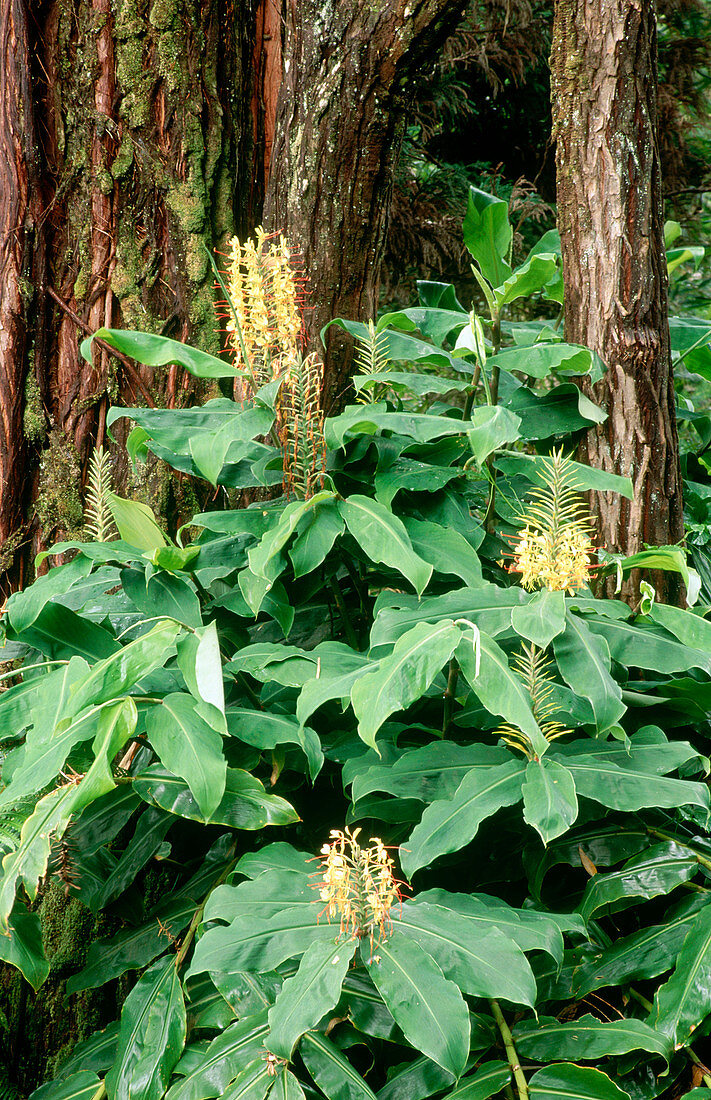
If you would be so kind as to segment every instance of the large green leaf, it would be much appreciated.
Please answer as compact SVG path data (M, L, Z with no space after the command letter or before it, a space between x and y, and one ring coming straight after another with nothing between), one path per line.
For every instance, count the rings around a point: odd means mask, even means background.
M226 733L224 714L225 708L223 674L219 640L215 622L205 626L199 625L196 629L185 634L179 640L177 646L178 664L185 680L188 689L195 699L203 702L220 713L221 719L212 712L201 709L202 716L209 719L219 732Z
M542 379L554 371L560 374L575 377L586 374L590 371L593 361L592 354L589 349L565 343L543 343L535 345L522 347L506 348L488 359L488 367L498 367L509 372L519 372L533 378Z
M531 595L528 603L513 607L511 611L511 623L514 630L522 637L532 642L541 649L546 649L553 639L564 631L566 624L565 595L562 591L550 591L543 589Z
M404 871L410 878L417 869L426 865L439 856L461 849L474 838L482 821L503 807L513 805L521 799L526 762L512 759L510 762L485 770L475 769L466 775L452 798L435 801L426 809L421 820L401 849L401 863Z
M7 601L6 608L7 617L14 630L19 634L32 625L47 603L66 593L76 581L88 576L94 565L89 558L79 554L70 562L53 568L22 590L12 594Z
M45 956L43 947L42 930L39 914L29 911L24 903L17 900L7 921L7 932L0 935L0 959L19 969L26 981L37 991L49 974L50 965Z
M444 1096L442 1100L486 1100L498 1093L511 1081L511 1069L507 1062L495 1060L485 1063L472 1074L462 1078L456 1088Z
M705 903L705 897L693 896L686 899L667 913L664 922L641 930L621 938L592 958L584 960L576 971L574 982L575 993L582 999L594 989L610 986L620 986L634 979L645 979L654 977L670 969L674 964L687 934L699 910Z
M488 457L502 445L518 439L521 419L509 410L498 406L482 406L472 410L471 419L474 426L468 430L469 442L477 462L482 466Z
M200 713L200 705L191 695L174 693L165 697L160 704L151 708L146 715L146 727L151 743L168 770L186 781L205 820L209 820L220 804L225 791L227 765L222 750L222 738Z
M537 830L545 845L566 831L578 817L578 803L576 793L575 781L569 769L548 756L539 761L532 761L527 765L526 776L523 786L523 815L526 822Z
M273 1077L270 1072L270 1068L264 1058L260 1058L240 1071L228 1089L222 1093L222 1100L264 1100L273 1082Z
M517 1025L513 1031L517 1051L526 1057L541 1062L562 1060L593 1061L607 1056L623 1054L635 1050L644 1050L668 1059L670 1052L670 1044L668 1040L648 1024L636 1019L619 1019L604 1022L587 1014L571 1022L559 1022L556 1018L540 1017L538 1021L528 1021Z
M31 1093L32 1100L94 1100L103 1091L101 1083L95 1072L85 1070L73 1074L63 1079L49 1082L43 1085Z
M228 731L230 735L248 744L261 749L270 750L281 744L298 744L307 758L311 780L315 779L323 765L324 758L319 737L314 730L287 716L266 711L256 711L245 708L230 707L227 712Z
M129 545L151 554L160 548L168 545L168 540L156 521L154 514L149 506L141 502L122 498L111 491L106 498L113 518L122 540Z
M470 544L460 532L429 521L424 521L405 516L403 521L415 552L431 564L438 573L459 577L465 584L475 586L482 581L481 566L478 556Z
M512 230L508 215L508 205L506 201L488 194L470 185L467 209L463 225L463 237L465 245L472 256L476 260L483 275L493 287L499 287L511 274L511 269L507 260L512 237Z
M478 997L504 998L512 1003L533 1006L536 998L535 979L524 954L514 942L496 928L493 920L486 922L460 909L450 909L441 904L433 904L426 901L405 902L392 918L393 927L415 941L437 961L444 974L458 985L463 992Z
M549 744L541 730L532 711L530 695L519 676L511 669L505 651L490 637L480 631L472 643L466 636L457 648L456 655L463 675L482 704L492 714L502 716L506 721L524 733L536 755L541 758L548 750Z
M358 773L353 780L352 791L354 802L376 791L388 793L401 798L414 798L427 803L452 796L466 774L474 769L488 769L497 764L504 763L510 758L507 750L499 746L475 744L466 746L447 741L443 742L438 741L419 748L403 752L394 761L373 765Z
M529 1093L531 1100L594 1100L630 1100L629 1095L612 1082L606 1074L596 1069L578 1066L571 1063L561 1063L546 1067L536 1072L529 1081Z
M305 517L289 552L293 567L295 578L306 575L318 567L326 558L336 540L344 531L344 522L338 512L335 501L324 503L318 510Z
M557 264L555 256L550 254L542 253L529 256L525 262L514 270L512 274L499 286L494 289L494 298L499 309L508 304L522 297L527 297L543 289L556 276Z
M413 549L404 524L381 504L364 496L354 494L344 501L339 501L338 508L351 534L372 561L384 564L396 570L407 578L420 596L432 576L432 566L417 555Z
M202 621L199 600L192 585L184 578L162 570L151 575L149 571L142 568L123 569L121 576L121 583L127 596L144 615L149 616L159 615L171 618L191 628L201 627Z
M415 941L396 929L389 937L372 946L368 940L361 941L361 954L371 977L396 1021L410 1044L456 1077L461 1076L469 1053L470 1027L468 1008L457 985L446 979L437 962Z
M452 1075L428 1058L421 1057L405 1064L403 1068L391 1073L388 1077L387 1083L379 1090L378 1100L422 1100L452 1084Z
M464 619L471 621L482 631L491 636L509 629L511 624L511 608L528 602L529 594L515 585L504 589L483 580L480 585L472 588L462 588L441 596L418 598L407 594L382 592L378 598L370 639L372 649L385 645L392 645L400 636L419 622L436 622L446 618L455 620Z
M81 345L81 353L87 362L92 363L91 347L93 339L100 339L125 355L147 366L164 366L175 364L183 367L196 377L203 378L232 378L242 376L243 372L235 368L230 364L194 347L162 336L136 331L100 328L94 334L83 341Z
M641 668L668 674L679 672L685 673L691 668L698 668L711 676L711 657L708 652L686 646L667 636L657 628L645 626L644 622L633 623L600 617L588 619L589 630L606 640L612 659L627 668Z
M316 1025L325 1014L336 1005L340 997L342 984L358 944L354 936L333 941L318 941L311 944L303 955L296 974L286 981L269 1013L270 1034L267 1043L268 1049L278 1056L290 1062L295 1044L303 1033Z
M576 488L583 490L589 489L597 491L618 493L630 500L634 499L634 490L631 479L573 461L569 459L567 466L568 473ZM519 452L507 451L496 456L495 466L504 473L511 475L521 475L537 485L541 485L541 475L549 466L548 456L527 454ZM521 350L527 354L534 349L526 348Z
M358 732L363 741L374 747L376 735L381 726L391 714L405 709L422 696L450 658L461 639L461 630L452 622L446 620L434 625L423 623L417 625L398 640L391 655L381 659L376 669L357 679L351 690L351 701L358 720Z
M110 1100L158 1100L163 1096L173 1069L182 1051L186 1035L186 1016L182 988L173 956L160 960L146 971L128 996L122 1008L116 1060L105 1080L106 1090Z
M592 707L598 731L602 733L617 723L626 709L621 697L621 690L610 674L610 654L604 639L595 636L588 628L585 622L572 612L568 612L565 631L554 639L553 643L555 656L561 676L576 694L588 699Z
M70 699L71 705L75 714L86 706L114 699L135 689L139 681L165 662L181 629L179 624L171 620L162 620L140 637L121 648L117 653L94 665L84 680L76 685Z
M375 1095L362 1077L330 1039L319 1031L309 1031L303 1037L300 1044L299 1051L311 1076L329 1100L376 1100Z
M224 793L217 807L210 815L210 824L222 824L235 828L254 831L270 825L287 825L299 820L298 815L291 804L282 797L266 791L261 781L244 770L227 768ZM193 796L187 781L173 775L159 765L153 765L135 777L134 789L144 800L173 814L202 822L206 821Z
M682 883L690 880L699 869L698 861L690 850L668 841L655 845L626 863L620 870L594 876L589 880L578 910L586 921L601 908L606 907L611 912L628 904L630 898L652 898L669 892Z
M119 649L118 643L110 631L78 614L63 604L51 602L44 606L30 627L24 629L21 635L17 635L8 623L7 636L12 640L19 640L49 658L55 660L67 659L76 654L90 661L107 657Z
M711 1009L711 906L705 905L693 920L678 956L674 973L657 992L650 1021L657 1030L668 1037L677 1049L687 1043L695 1029L706 1017Z
M708 787L701 783L654 775L631 759L626 761L622 757L618 763L607 760L596 754L577 756L565 754L565 766L572 772L578 794L591 799L613 809L632 811L647 807L672 808L687 805L696 805L708 812L710 803Z
M212 1040L199 1064L172 1086L166 1095L167 1100L202 1100L222 1096L230 1083L244 1067L260 1057L263 1052L263 1044L268 1032L267 1009L255 1015L249 1016L230 1026Z

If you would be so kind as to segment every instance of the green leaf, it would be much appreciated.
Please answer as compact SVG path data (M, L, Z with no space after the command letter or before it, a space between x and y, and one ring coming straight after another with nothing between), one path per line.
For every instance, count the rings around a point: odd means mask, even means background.
M463 992L478 997L503 998L515 1004L534 1005L536 998L536 984L529 964L519 947L495 927L493 919L486 923L461 909L450 909L443 905L418 900L404 903L392 919L393 928L417 943L437 961L445 976L455 982ZM375 953L381 953L379 945L374 948Z
M475 587L459 589L441 596L418 598L414 596L400 593L382 592L378 598L370 640L372 649L385 645L391 645L403 634L419 622L435 622L445 619L466 619L491 636L509 629L511 624L511 607L526 603L529 598L528 594L515 585L505 589L484 581ZM469 642L470 652L474 648Z
M205 820L209 820L219 805L225 792L227 763L222 752L222 738L201 716L194 698L185 694L175 693L165 697L160 704L151 708L146 715L146 727L151 743L168 770L186 780Z
M508 214L508 204L503 200L470 186L467 209L463 225L463 235L464 243L471 255L476 260L483 275L493 287L500 287L512 273L506 260L511 245L512 231Z
M202 625L200 602L191 584L185 579L163 571L149 575L146 570L132 568L123 570L121 574L121 583L127 596L145 616L159 615L171 618L189 627L198 627Z
M494 292L494 298L499 309L508 304L522 297L528 297L541 290L555 277L557 270L557 262L555 256L548 254L542 253L531 256L508 277L502 284L495 287Z
M7 932L0 935L0 960L19 969L26 981L37 991L49 974L50 965L44 954L42 938L42 929L39 914L29 911L24 903L18 900L14 905L7 922Z
M472 1074L460 1079L459 1083L455 1089L444 1096L442 1100L486 1100L498 1093L511 1081L511 1069L507 1062L495 1060L484 1064Z
M533 594L525 605L513 607L511 611L511 625L518 635L532 642L541 649L546 649L554 638L564 631L566 624L565 592L559 591L549 591L544 589Z
M475 586L482 581L481 565L478 556L470 544L459 531L428 521L418 520L404 515L403 521L415 552L432 565L437 573L459 577L467 585Z
M31 626L17 636L9 625L8 637L30 646L51 659L67 659L74 655L83 657L90 661L106 657L118 651L119 646L112 633L59 603L47 603Z
M306 575L314 570L326 559L336 540L343 533L344 523L337 509L335 501L331 501L321 507L315 512L306 517L305 525L299 530L289 553L292 562L295 578Z
M266 1046L276 1055L290 1062L295 1044L303 1033L316 1025L323 1016L336 1005L340 997L342 984L358 943L355 936L335 942L324 941L312 943L303 955L297 973L285 983L269 1013L270 1033Z
M146 552L151 553L157 549L168 545L168 540L156 521L152 510L146 505L138 501L127 500L110 491L107 495L109 507L121 539L129 545Z
M632 623L619 620L590 618L588 624L590 631L604 638L608 645L612 659L626 668L641 668L663 673L667 675L678 672L686 673L690 668L698 668L711 676L711 657L708 652L695 649L664 636L658 629L645 626L643 621Z
M512 442L518 439L521 419L509 410L501 406L482 406L472 410L471 419L474 425L467 432L472 451L478 463L481 467L488 457L504 443Z
M621 697L621 688L613 679L610 673L610 657L609 650L603 639L595 636L583 620L571 612L568 612L565 631L554 639L554 652L561 676L576 694L589 700L592 707L598 732L602 733L617 724L626 709Z
M571 1063L562 1063L538 1070L529 1080L529 1093L531 1100L598 1100L630 1100L629 1095L612 1082L606 1074L596 1069L578 1066Z
M160 960L146 971L128 996L122 1008L116 1060L105 1080L106 1089L110 1100L157 1100L164 1095L173 1068L182 1052L186 1035L186 1014L181 984L173 956Z
M273 1081L269 1068L264 1058L261 1058L242 1069L230 1086L222 1095L222 1100L263 1100L270 1088Z
M674 972L667 982L659 988L649 1020L656 1030L669 1037L676 1050L687 1044L696 1028L707 1016L711 1008L711 906L706 905L697 915L691 925L679 954Z
M388 362L416 363L460 372L471 369L462 360L455 357L443 348L435 346L411 335L392 329L383 329L383 351ZM368 327L361 322L347 320L339 318L330 322L321 332L322 339L330 325L335 325L358 337L368 337ZM328 418L326 422L326 440L329 448L333 448L330 426L336 418ZM467 321L466 315L462 320Z
M81 354L87 362L92 363L91 347L93 339L100 339L125 355L147 366L164 366L175 364L183 367L197 378L231 378L243 376L243 372L236 369L230 364L194 347L162 336L136 331L100 328L94 334L83 341L81 345Z
M45 1084L31 1093L31 1100L93 1100L99 1095L102 1088L101 1081L94 1072L83 1071L75 1073L64 1079L52 1081Z
M303 907L308 924L318 923L318 914L321 908L320 901L315 894L310 876L313 872L302 859L301 855L288 845L276 843L261 850L266 854L251 869L249 857L242 857L247 860L244 871L240 860L239 873L254 874L253 880L235 886L224 884L217 887L207 900L204 913L204 921L232 922L238 918L248 920L272 917L289 908ZM300 866L293 867L291 860L297 860ZM262 869L265 862L269 868L266 872ZM290 848L291 856L286 853Z
M490 357L487 362L488 367L497 367L508 372L518 372L537 379L544 379L554 371L565 376L577 377L589 373L593 364L593 355L589 349L565 343L544 343L531 346L508 348Z
M428 807L400 852L403 871L410 878L415 871L431 862L439 856L461 849L474 838L482 821L494 814L498 809L515 804L522 798L522 787L526 765L524 761L512 760L505 764L485 770L476 769L467 774L451 799L438 800Z
M630 898L652 898L669 892L682 883L690 880L699 869L698 861L690 850L672 842L665 842L653 846L624 864L620 870L593 876L588 883L578 909L586 923L592 915L603 907L610 907L609 912L625 906Z
M267 1009L255 1015L249 1016L228 1027L210 1043L200 1064L172 1086L166 1095L166 1100L202 1100L222 1096L228 1086L245 1066L262 1057L264 1041L268 1033Z
M378 502L357 494L338 502L338 508L351 534L372 561L384 564L396 570L406 577L420 596L432 576L432 566L415 553L403 523Z
M544 844L548 843L565 832L571 826L578 816L578 804L574 779L569 769L548 757L538 761L532 761L527 765L526 776L523 786L523 815L526 822L537 830Z
M413 940L396 930L388 938L372 946L366 939L361 944L361 955L371 977L396 1021L410 1044L456 1077L462 1074L469 1052L470 1026L468 1010L459 988L445 977L436 961Z
M227 712L228 729L231 736L260 749L269 750L281 744L298 744L306 756L312 781L317 777L323 765L324 757L319 737L313 729L303 726L290 717L265 711L254 711L246 708L230 707Z
M404 752L394 761L373 765L358 773L353 780L352 790L354 803L376 791L387 793L403 798L412 798L429 803L437 799L451 798L466 774L476 768L488 770L494 765L506 762L510 757L508 751L499 746L477 744L465 746L448 741L438 741L416 749Z
M593 958L585 960L576 971L574 986L576 994L581 999L594 989L609 986L620 986L636 978L644 979L655 977L671 968L674 964L691 925L700 907L705 904L705 897L691 896L668 912L663 923L646 928L619 939Z
M542 1016L537 1022L528 1020L512 1029L517 1051L526 1057L541 1062L563 1060L590 1061L613 1055L623 1054L636 1050L643 1050L656 1054L667 1060L670 1054L670 1042L646 1023L636 1019L617 1019L610 1022L603 1022L591 1015L587 1014L571 1022L560 1022L554 1018Z
M119 1026L119 1022L115 1021L102 1030L94 1033L88 1039L79 1042L74 1046L68 1059L61 1062L57 1075L58 1078L66 1078L73 1074L81 1071L104 1072L110 1068L115 1059Z
M272 1086L269 1096L270 1100L306 1100L305 1094L298 1080L290 1070L284 1068L278 1075Z
M318 1086L329 1100L376 1100L375 1095L361 1076L329 1038L319 1032L309 1031L303 1037L300 1044L299 1051L309 1072Z
M631 478L613 474L568 459L568 469L577 486L582 490L589 489L604 492L615 492L631 500L635 498ZM521 453L508 452L496 456L495 466L504 473L513 476L519 474L540 485L540 475L549 461L548 457L543 455L532 455ZM525 348L526 353L533 349Z
M53 568L22 590L12 594L7 601L6 610L9 621L15 631L19 634L31 626L47 603L64 594L79 580L88 576L92 569L93 564L89 558L79 554L70 562Z
M185 634L180 638L177 647L178 663L189 691L196 700L201 700L219 712L223 719L213 715L219 722L218 728L220 732L226 732L224 718L225 708L222 664L216 624L213 622L206 626L199 625L195 630Z
M139 638L123 647L115 654L94 665L84 680L76 685L70 699L73 712L77 713L86 706L113 699L135 689L139 681L165 662L181 629L180 625L171 620L162 620Z
M404 709L421 697L450 658L461 639L461 633L455 623L446 621L433 625L420 623L399 639L390 656L381 659L377 668L356 680L351 690L351 701L358 720L358 734L366 744L375 747L375 737L382 724L391 714Z
M391 507L393 499L401 489L431 493L443 488L453 481L464 476L463 468L455 466L439 466L406 457L401 457L389 465L376 471L374 484L376 499L387 508ZM409 517L402 516L403 521L410 532Z
M572 772L578 794L598 802L610 808L630 812L646 807L673 808L686 805L697 805L708 812L710 804L708 787L700 783L654 775L631 760L616 763L603 759L599 755L571 756L565 755L565 765Z
M486 709L492 714L499 715L524 733L537 756L543 757L550 746L539 726L532 711L530 695L521 680L510 667L506 654L492 638L480 631L474 642L464 637L456 650L456 656L463 674L475 694Z
M452 1084L452 1075L427 1058L422 1057L405 1064L404 1068L390 1074L386 1083L379 1091L377 1100L422 1100Z
M272 825L288 825L300 820L291 804L281 797L266 791L261 781L244 770L228 768L226 772L225 790L219 804L210 814L210 824L222 824L234 828L253 831ZM172 814L201 822L205 819L198 806L187 781L174 775L159 765L153 765L144 772L135 776L134 790L146 801Z

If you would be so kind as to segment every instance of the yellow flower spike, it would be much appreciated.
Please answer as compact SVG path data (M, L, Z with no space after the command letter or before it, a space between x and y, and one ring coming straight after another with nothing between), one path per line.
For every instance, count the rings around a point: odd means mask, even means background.
M317 885L320 900L325 903L328 920L339 915L341 932L349 932L359 937L370 934L371 940L377 930L381 938L386 934L393 905L400 901L399 884L393 874L393 861L379 838L371 838L371 846L364 848L358 843L359 829L331 830L332 843L321 847L322 860L321 879Z

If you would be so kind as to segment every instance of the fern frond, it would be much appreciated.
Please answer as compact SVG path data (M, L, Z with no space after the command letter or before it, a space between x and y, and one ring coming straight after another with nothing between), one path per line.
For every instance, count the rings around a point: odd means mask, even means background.
M369 320L367 327L369 335L357 337L355 362L356 373L366 376L379 374L385 372L389 369L389 359L387 353L387 335L385 331L377 332L373 321ZM358 395L358 401L366 404L373 403L376 397L377 384L370 385L366 382Z
M87 533L95 542L105 542L116 538L118 533L109 504L110 495L114 492L110 455L101 446L96 448L92 454L89 464L85 505L84 521Z

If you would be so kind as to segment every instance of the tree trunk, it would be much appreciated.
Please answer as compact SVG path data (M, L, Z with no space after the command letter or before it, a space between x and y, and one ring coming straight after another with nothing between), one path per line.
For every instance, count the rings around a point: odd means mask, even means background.
M317 348L320 329L336 316L362 320L374 316L394 165L402 138L408 84L427 60L435 60L438 47L456 26L467 0L395 0L375 5L355 0L287 0L284 6L283 75L278 101L274 143L264 216L271 230L283 230L292 245L301 252L309 279L308 341ZM331 413L343 402L350 380L351 354L343 331L333 327L328 333L323 405Z
M4 288L0 326L0 470L3 481L0 533L7 559L25 511L24 539L31 539L33 553L61 534L74 535L82 524L81 488L92 443L102 441L108 403L139 404L181 404L191 398L193 383L176 367L154 374L95 349L93 368L80 359L79 340L102 325L156 331L218 353L221 344L213 311L213 281L206 250L221 245L252 216L238 205L261 202L261 187L249 190L256 124L250 108L257 0L246 0L235 13L231 0L51 0L30 5L24 0L0 0L3 69L0 73L0 221L0 266ZM163 509L169 480L154 473L132 490Z
M558 205L565 283L565 339L597 350L608 369L592 395L609 413L607 421L590 432L581 445L582 459L597 467L633 478L634 501L613 494L599 494L595 502L601 546L631 555L649 544L677 543L683 536L682 497L668 324L667 290L656 107L657 69L656 18L650 0L557 0L551 66ZM679 585L657 578L667 598L677 599Z

